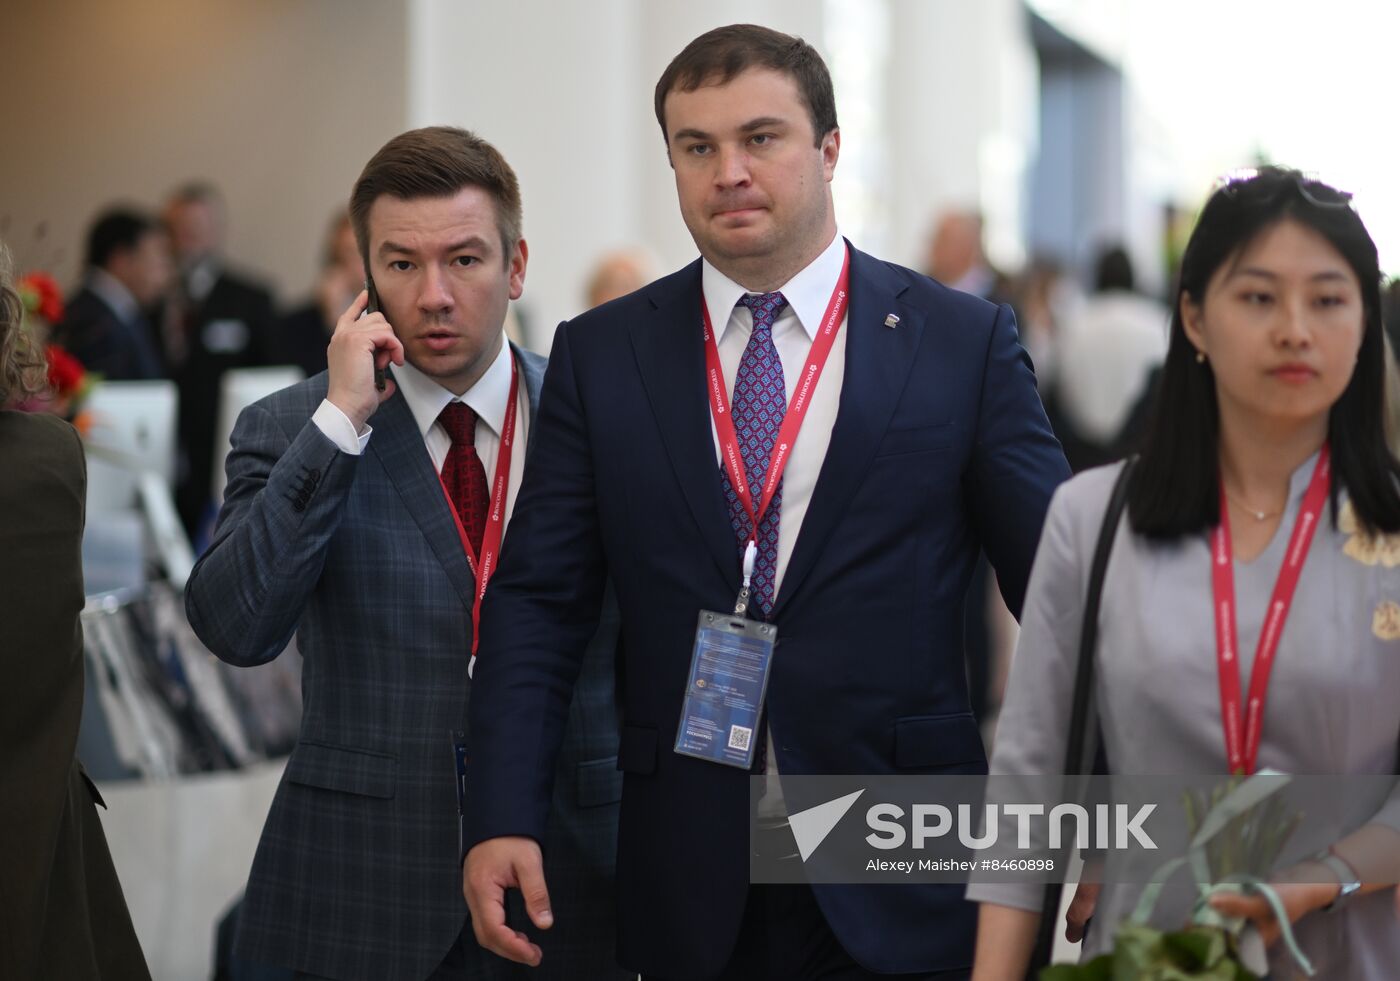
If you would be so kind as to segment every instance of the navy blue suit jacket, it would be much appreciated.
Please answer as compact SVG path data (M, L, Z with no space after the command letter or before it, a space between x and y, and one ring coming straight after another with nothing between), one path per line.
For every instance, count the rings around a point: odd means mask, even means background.
M68 301L63 320L55 326L54 340L63 346L89 370L103 375L106 380L149 380L164 377L151 326L144 314L138 314L133 321L124 320L90 288L84 286Z
M749 779L743 771L672 752L699 610L731 610L741 581L740 556L727 512L706 401L700 319L701 272L699 262L560 327L545 381L531 458L482 619L482 647L494 654L477 665L472 720L468 843L503 835L544 836L550 788L571 691L609 576L615 585L622 618L623 797L618 843L619 955L624 967L671 978L708 977L721 970L736 938L748 886ZM1050 496L1069 471L1046 420L1010 310L946 288L925 277L852 250L845 375L832 440L773 610L779 638L766 702L781 774L982 773L987 763L965 684L962 603L980 548L989 556L1010 609L1018 611ZM846 951L871 970L898 973L952 969L971 964L975 913L958 886L816 886L820 907Z

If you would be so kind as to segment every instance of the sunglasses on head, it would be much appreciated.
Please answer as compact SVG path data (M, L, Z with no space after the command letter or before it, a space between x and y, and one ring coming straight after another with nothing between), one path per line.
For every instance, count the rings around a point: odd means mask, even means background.
M1285 178L1308 204L1325 209L1349 208L1353 196L1350 192L1340 191L1310 174L1278 168L1244 168L1230 171L1216 180L1212 186L1212 193L1220 193L1232 199L1247 195L1263 194L1265 187L1270 195L1277 190L1278 184L1273 181L1262 182L1260 178Z

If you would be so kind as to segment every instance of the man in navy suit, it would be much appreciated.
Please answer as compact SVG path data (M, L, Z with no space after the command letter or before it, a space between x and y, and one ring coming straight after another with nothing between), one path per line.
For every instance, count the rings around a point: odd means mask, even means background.
M252 665L278 656L295 632L304 658L302 727L263 829L236 935L236 957L318 978L504 980L529 972L476 946L460 890L460 733L478 704L467 673L470 658L495 656L475 638L476 612L519 487L526 447L531 446L543 359L506 345L502 329L508 303L522 294L527 258L516 175L494 147L463 129L430 127L395 136L369 161L355 186L349 210L383 309L369 312L367 290L342 315L328 346L328 370L246 408L233 431L225 499L212 544L192 573L185 599L190 623L213 652L233 664ZM561 882L571 929L543 938L556 980L615 977L612 870L618 791L613 661L616 627L595 637L572 702L547 839L550 874Z
M171 280L172 268L167 238L151 217L123 206L107 210L93 223L87 242L85 278L81 289L68 300L63 320L55 326L54 340L69 350L88 370L101 374L107 380L150 380L162 377L163 369L152 328L145 312L160 298Z
M838 235L830 189L841 142L828 70L810 45L762 27L730 26L698 37L671 63L656 88L656 105L684 217L703 259L560 327L543 389L536 441L506 549L483 614L482 637L493 653L476 678L464 887L482 945L529 964L542 952L503 921L504 893L518 887L537 926L556 919L540 862L552 772L572 685L609 576L622 613L623 800L618 839L619 953L623 965L650 978L966 977L972 958L975 913L958 886L751 886L749 773L768 775L756 814L760 835L784 829L780 774L985 773L986 758L968 700L962 645L963 600L980 548L991 558L1010 609L1018 611L1050 494L1069 471L1048 426L1009 311L857 251ZM699 612L732 610L744 587L749 617L775 628L778 639L750 770L675 752Z

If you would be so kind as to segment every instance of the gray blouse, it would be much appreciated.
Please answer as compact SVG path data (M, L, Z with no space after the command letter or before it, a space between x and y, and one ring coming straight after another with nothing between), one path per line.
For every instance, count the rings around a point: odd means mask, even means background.
M1319 524L1282 634L1268 690L1257 766L1295 774L1395 774L1400 733L1400 535L1371 540L1360 534L1344 494L1336 528L1329 505ZM1217 677L1209 545L1205 534L1163 544L1132 533L1125 515L1114 544L1102 598L1095 695L1110 770L1119 774L1219 774L1226 773ZM1028 586L1020 634L990 765L993 774L1054 774L1063 768L1084 597L1100 525L1121 464L1085 472L1060 487L1052 501ZM1400 978L1400 928L1393 889L1356 899L1332 913L1311 913L1294 926L1298 940L1324 979ZM1293 473L1288 510L1267 548L1252 562L1234 562L1241 685L1247 687L1262 620L1317 456ZM1111 949L1115 927L1132 912L1142 886L1105 884L1084 950L1086 957ZM1038 911L1045 891L1040 885L975 883L968 890L969 899ZM1400 795L1393 795L1374 819L1400 829ZM1292 962L1276 947L1270 960L1274 978L1293 977ZM1160 927L1180 927L1184 910L1163 905L1154 921Z

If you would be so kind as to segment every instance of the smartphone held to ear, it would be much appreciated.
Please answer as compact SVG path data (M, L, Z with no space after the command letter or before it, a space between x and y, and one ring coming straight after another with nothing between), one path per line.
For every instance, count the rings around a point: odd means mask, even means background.
M379 300L373 279L366 276L365 287L367 294L367 313L376 313L380 312ZM374 383L377 390L382 393L386 388L386 379L385 368L380 367L377 362L377 352L374 370Z

